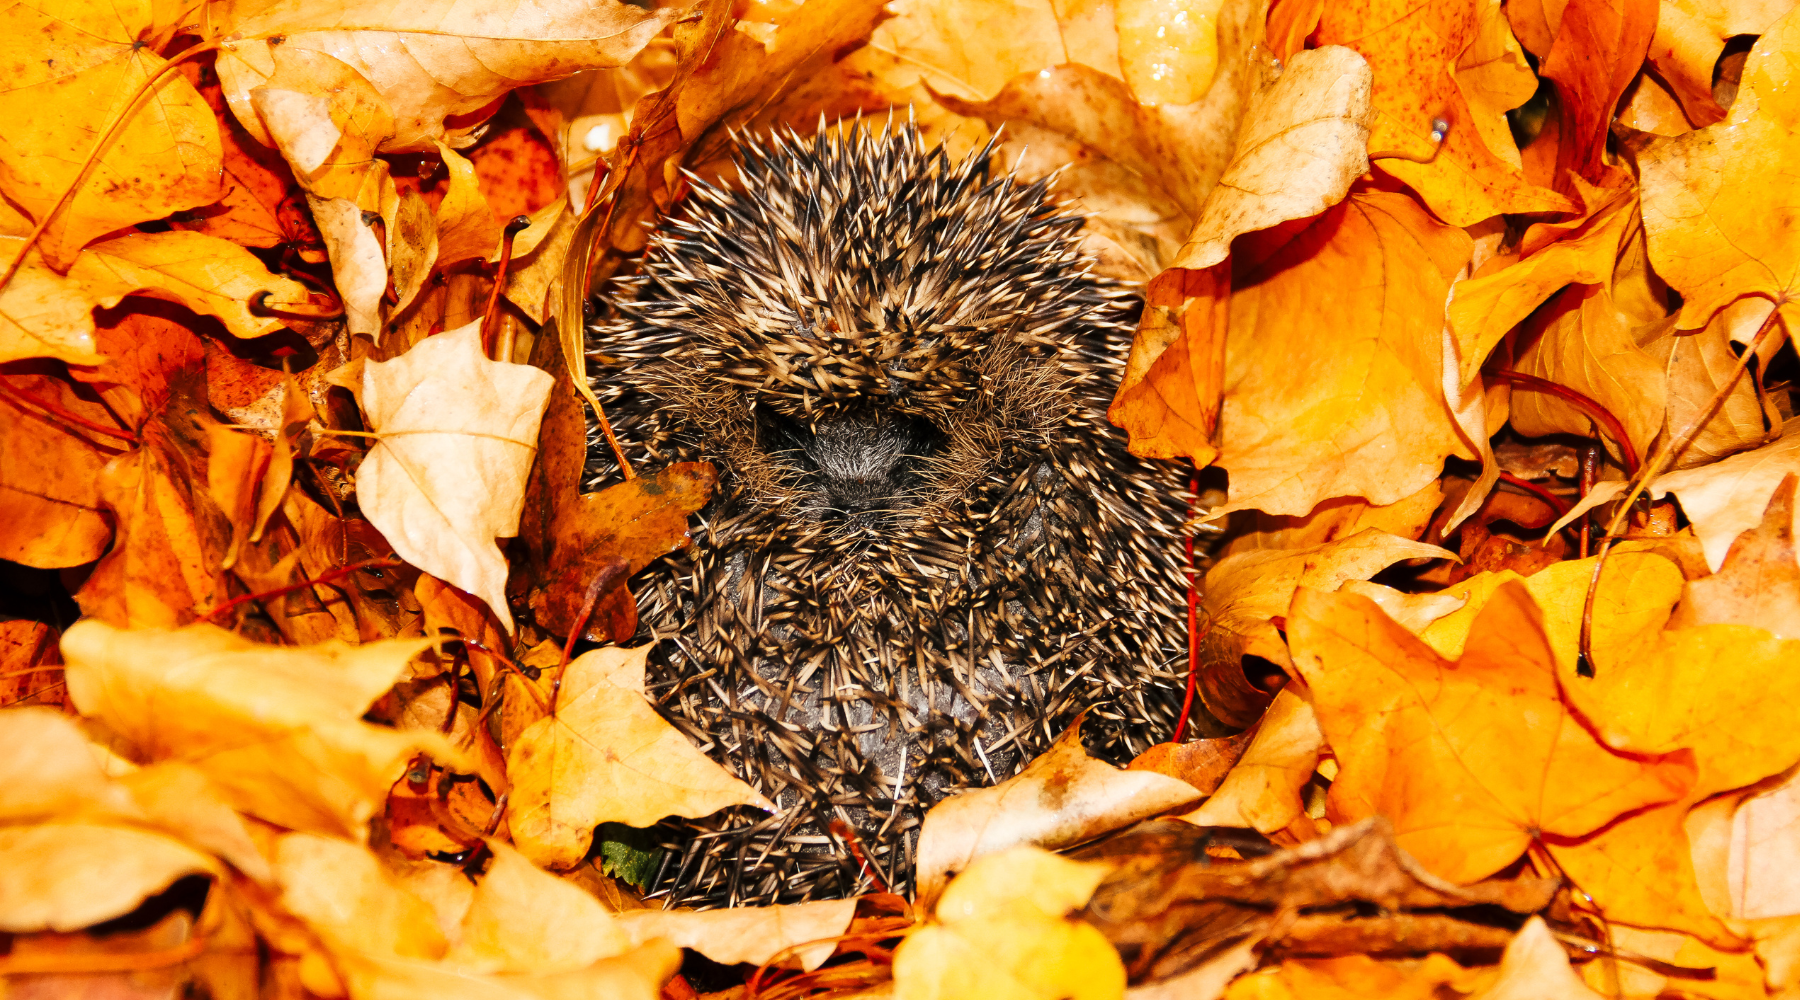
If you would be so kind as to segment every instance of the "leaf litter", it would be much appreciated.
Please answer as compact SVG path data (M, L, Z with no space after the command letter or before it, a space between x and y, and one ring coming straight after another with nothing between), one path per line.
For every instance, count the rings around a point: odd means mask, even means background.
M20 7L2 43L15 128L0 145L0 559L0 974L6 990L316 997L962 998L1783 997L1800 990L1800 743L1786 717L1800 638L1800 565L1794 544L1794 71L1800 16L1782 2L1359 3L1111 0L1071 6L932 0L674 5L564 2L483 11L437 0L388 13L321 1L119 9L78 1L53 14ZM1080 203L1095 266L1146 301L1111 415L1138 453L1197 465L1189 740L1154 747L1123 770L1086 754L1077 724L1044 756L935 808L921 831L919 884L853 899L694 913L644 898L661 820L769 804L657 714L644 678L630 577L690 540L719 470L625 453L626 482L586 494L584 296L623 270L698 176L725 172L733 136L893 113L960 152L994 139L1001 164Z

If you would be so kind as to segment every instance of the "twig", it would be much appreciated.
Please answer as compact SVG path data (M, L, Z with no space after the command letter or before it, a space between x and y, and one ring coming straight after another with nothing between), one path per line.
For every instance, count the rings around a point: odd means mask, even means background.
M563 679L572 653L573 646L585 630L586 624L600 595L609 592L623 582L629 564L615 556L600 567L593 577L586 592L583 603L566 639L549 699L548 714L555 715Z
M480 332L483 353L492 359L505 361L510 358L495 358L493 349L495 336L494 325L512 257L516 235L532 223L528 215L519 215L509 221L503 231L501 253L489 299L485 307Z
M122 440L135 447L141 445L141 439L135 434L128 431L107 427L87 420L60 407L42 400L21 390L0 378L0 390L16 401L34 406L62 420L95 433Z
M365 569L402 566L405 562L395 557L367 560L337 568L317 577L294 584L258 593L243 595L222 604L198 618L198 622L207 622L228 610L245 603L281 596L310 586L326 584Z
M1580 409L1602 427L1618 446L1628 475L1635 475L1640 465L1640 459L1621 422L1603 405L1572 388L1534 376L1514 371L1499 371L1492 374L1493 379L1507 382L1517 387L1554 395Z

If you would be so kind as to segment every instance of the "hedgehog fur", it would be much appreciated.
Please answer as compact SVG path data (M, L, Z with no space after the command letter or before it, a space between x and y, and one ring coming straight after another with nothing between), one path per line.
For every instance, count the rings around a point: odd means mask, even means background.
M628 455L644 466L707 459L721 471L720 491L698 518L694 545L635 578L643 641L656 640L647 688L663 714L706 752L778 804L773 816L745 808L664 829L668 851L651 893L694 906L786 902L867 892L873 882L831 820L853 828L865 859L891 887L909 885L922 812L951 791L1004 779L1041 751L1083 710L1090 751L1120 761L1169 736L1181 701L1186 645L1180 536L1188 497L1176 466L1133 458L1104 414L1129 350L1133 295L1094 273L1080 246L1081 219L1057 210L1048 185L991 173L992 147L958 163L908 125L781 135L741 144L735 185L695 184L681 211L654 236L636 276L614 283L589 342L594 387ZM588 489L619 479L610 448L590 444Z

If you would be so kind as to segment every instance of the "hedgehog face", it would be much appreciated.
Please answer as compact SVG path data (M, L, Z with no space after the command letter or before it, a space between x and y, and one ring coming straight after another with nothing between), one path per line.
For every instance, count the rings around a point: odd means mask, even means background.
M775 817L725 815L688 827L662 889L697 902L771 901L856 891L863 870L826 831L832 818L850 821L891 885L907 880L921 811L950 789L999 780L1045 747L1078 712L1103 755L1126 757L1168 732L1182 687L1173 666L1184 652L1178 530L1185 510L1179 470L1132 458L1103 415L1129 347L1128 295L1091 274L1078 244L1079 220L1058 213L1043 185L989 177L987 152L958 164L905 128L803 140L790 136L743 148L738 187L697 186L682 215L654 237L639 273L613 298L614 318L593 332L595 387L627 451L648 465L706 459L721 469L721 489L702 515L693 546L636 577L642 641L661 640L651 657L650 692L671 722L782 807ZM590 450L591 488L616 476L608 450Z

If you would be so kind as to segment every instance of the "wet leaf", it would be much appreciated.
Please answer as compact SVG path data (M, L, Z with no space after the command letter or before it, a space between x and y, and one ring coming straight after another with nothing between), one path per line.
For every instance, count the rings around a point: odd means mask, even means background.
M772 810L774 804L707 758L658 715L644 695L644 672L650 645L630 650L609 647L586 653L567 665L555 714L539 719L522 733L509 752L508 771L514 784L510 821L516 845L535 863L567 868L587 855L596 825L610 820L644 828L669 815L699 817L736 804Z

